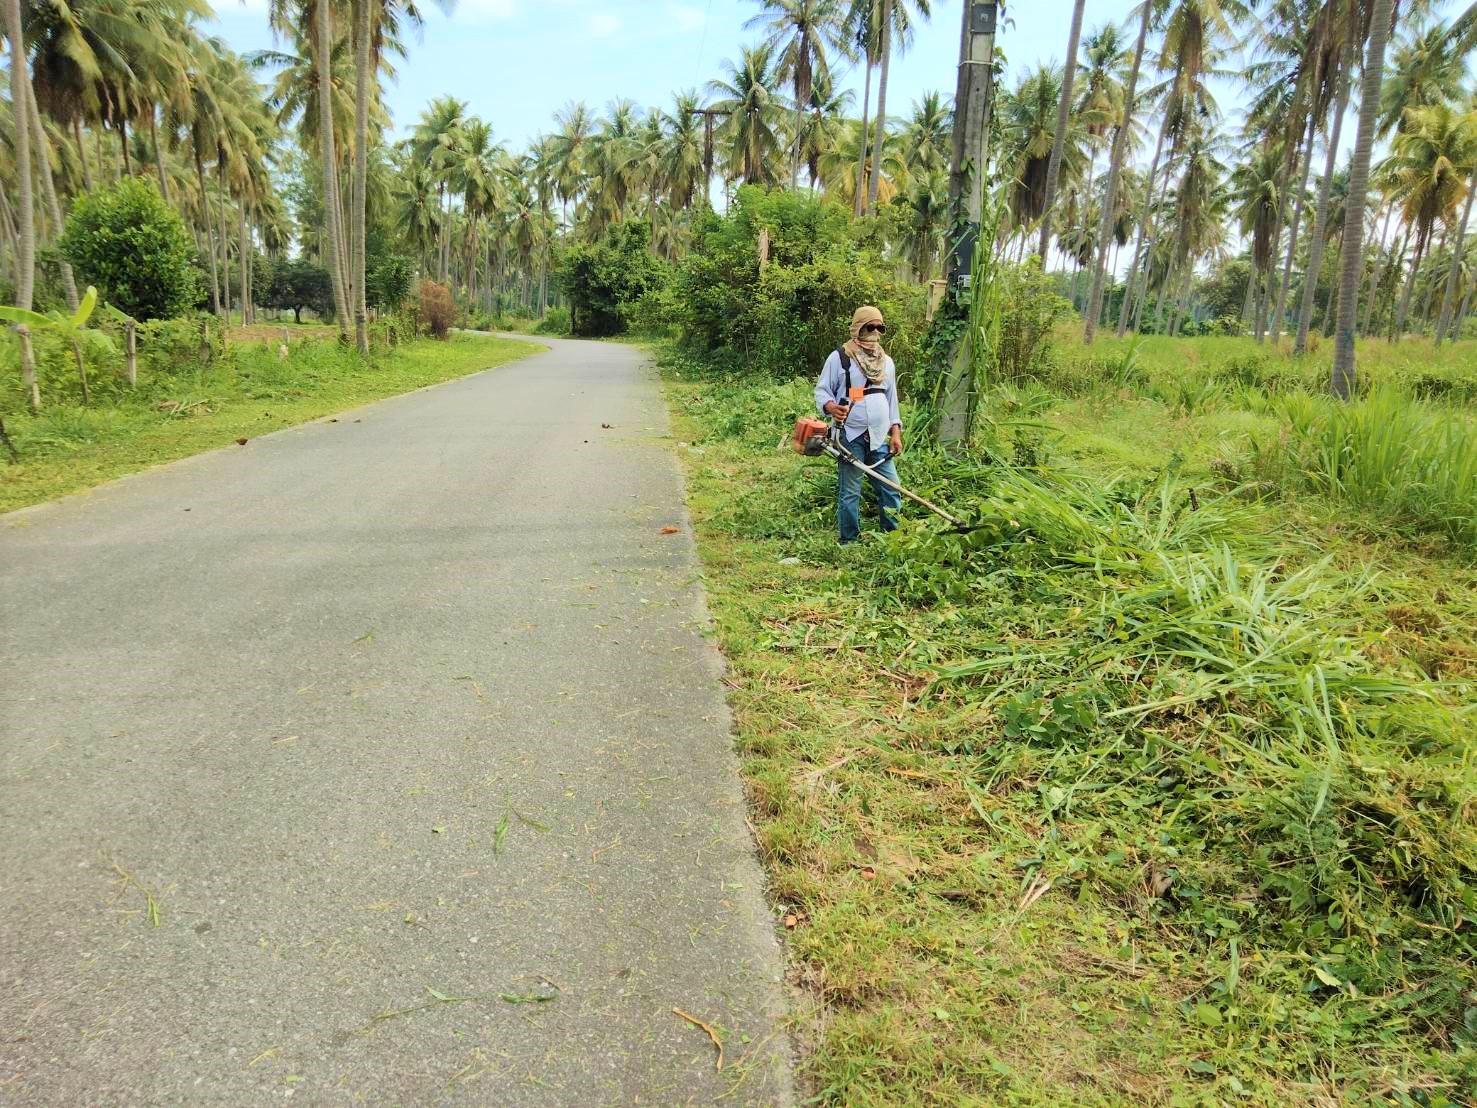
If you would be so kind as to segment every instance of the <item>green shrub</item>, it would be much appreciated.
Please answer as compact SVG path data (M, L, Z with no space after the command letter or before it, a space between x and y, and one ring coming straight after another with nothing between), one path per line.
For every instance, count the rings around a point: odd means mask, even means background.
M881 309L889 325L886 346L898 364L900 381L906 386L922 337L926 290L911 284L900 286L892 277L894 267L882 259L866 228L853 224L848 210L833 201L805 193L744 186L727 214L707 213L698 220L694 249L679 267L670 301L671 319L685 344L702 353L727 353L741 370L780 378L815 374L830 351L847 339L850 316L857 306L870 302ZM757 244L768 233L768 262L761 267Z
M75 204L60 240L61 249L76 271L79 283L95 285L104 299L120 310L142 321L179 315L194 304L200 284L194 261L194 244L181 218L162 198L151 180L126 176L114 184L87 193Z
M1059 294L1057 279L1042 272L1038 262L1034 259L1021 266L1002 266L1002 314L999 344L999 357L995 373L996 380L1012 381L1049 375L1051 367L1052 333L1055 325L1072 314L1071 302Z
M533 329L535 334L554 335L566 335L570 333L570 314L567 308L561 307L552 307Z
M365 288L366 300L369 307L381 310L392 310L401 306L410 294L415 274L415 263L405 255L389 254L375 258L367 268Z
M666 264L650 254L648 225L638 220L614 224L602 242L574 246L563 253L554 272L554 278L569 302L572 332L577 335L599 337L624 333L630 326L630 316L641 298L668 281L669 270Z

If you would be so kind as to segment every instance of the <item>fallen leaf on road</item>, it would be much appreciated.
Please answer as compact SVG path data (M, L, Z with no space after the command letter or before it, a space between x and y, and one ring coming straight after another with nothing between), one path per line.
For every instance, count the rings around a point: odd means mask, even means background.
M446 831L444 826L436 826L431 828L432 834L442 834Z
M665 526L660 529L659 533L663 535L667 535L679 533L679 528L670 526Z
M249 440L244 437L240 437L235 440L237 444L243 446L247 444Z
M557 999L553 996L534 993L527 994L501 993L500 999L511 1004L547 1003Z
M672 1011L676 1015L700 1028L707 1033L717 1050L717 1058L715 1068L721 1071L723 1059L723 1046L717 1034L711 1026L698 1018L680 1009L674 1007Z
M608 423L602 423L601 426L602 429L612 429L612 425Z

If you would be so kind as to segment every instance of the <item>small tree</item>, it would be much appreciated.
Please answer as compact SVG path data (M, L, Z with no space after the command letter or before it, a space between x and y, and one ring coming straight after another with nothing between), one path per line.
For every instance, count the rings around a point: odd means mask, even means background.
M611 226L606 242L576 246L566 251L560 260L555 279L569 301L573 334L599 337L622 333L627 329L630 312L643 295L663 284L667 274L666 266L650 254L648 229L644 222L629 221Z
M125 314L141 320L179 316L195 302L200 278L193 262L194 246L182 219L161 197L153 181L126 176L114 184L84 195L74 207L59 242L63 256L71 263L80 279L97 287L102 297Z
M389 254L373 259L367 273L365 288L367 303L378 310L393 310L402 306L410 293L414 277L414 265L411 259L399 254Z
M301 310L306 309L315 311L322 317L332 313L334 303L330 275L326 269L303 260L278 262L273 268L270 283L260 302L267 308L293 310L296 322L301 323Z

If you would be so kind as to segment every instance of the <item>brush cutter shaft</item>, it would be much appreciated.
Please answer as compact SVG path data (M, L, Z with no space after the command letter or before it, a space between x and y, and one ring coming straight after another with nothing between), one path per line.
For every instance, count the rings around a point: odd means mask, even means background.
M858 459L854 453L832 440L828 440L825 447L826 451L845 463L855 466L889 488L925 507L957 528L961 528L965 526L961 521L924 498L908 490Z

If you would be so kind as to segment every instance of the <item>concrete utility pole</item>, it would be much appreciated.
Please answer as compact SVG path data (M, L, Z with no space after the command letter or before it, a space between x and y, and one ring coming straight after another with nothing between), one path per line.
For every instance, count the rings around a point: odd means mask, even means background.
M950 178L950 197L955 226L963 226L951 255L950 280L957 290L968 287L982 219L986 145L993 92L992 65L998 6L995 0L964 0L955 102L956 110ZM972 336L966 331L947 372L938 427L940 443L959 443L969 436L973 403ZM984 249L993 249L993 242L984 244Z

